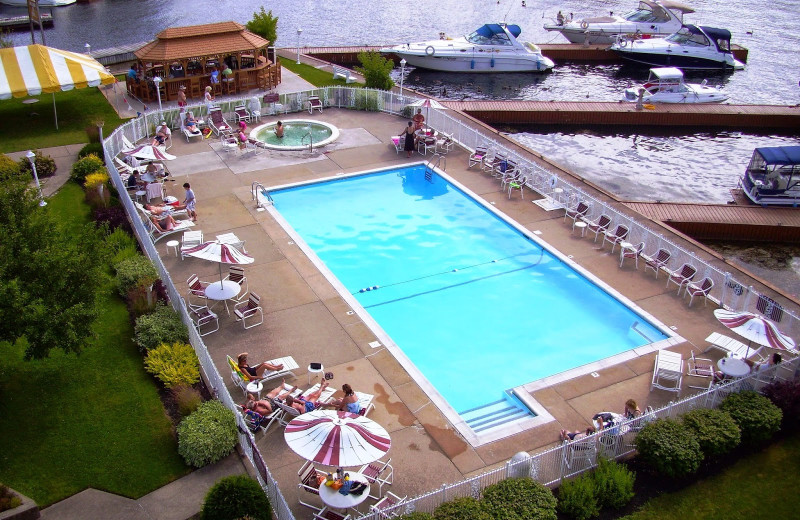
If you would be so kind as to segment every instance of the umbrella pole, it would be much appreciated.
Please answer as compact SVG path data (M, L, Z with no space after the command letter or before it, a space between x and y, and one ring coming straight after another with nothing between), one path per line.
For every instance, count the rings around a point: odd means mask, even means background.
M223 284L222 269L221 270L222 263L217 264L219 265L220 283L220 289L222 289L223 288Z
M52 92L53 104L54 111L55 127L57 131L59 127L58 128L57 114L56 105L55 94L53 93Z

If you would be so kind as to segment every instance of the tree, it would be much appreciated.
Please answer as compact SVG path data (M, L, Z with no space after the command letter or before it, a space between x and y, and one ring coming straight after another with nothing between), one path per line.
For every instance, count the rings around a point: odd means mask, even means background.
M369 52L362 52L358 54L358 59L363 66L356 66L354 69L365 77L365 87L372 88L383 90L390 90L395 84L389 75L394 67L393 62L381 56L378 52L372 51Z
M272 46L275 46L277 39L277 30L278 18L272 15L272 11L266 12L263 6L260 7L260 12L255 12L251 21L247 22L246 26L247 30L264 38L269 41Z
M67 352L78 352L83 344L92 334L92 327L96 314L95 305L96 287L103 274L101 270L106 255L97 230L89 223L78 231L78 235L63 230L60 224L49 212L47 207L39 207L37 193L29 189L26 181L12 179L0 182L0 302L0 341L14 342L22 338L27 340L26 359L46 357L52 348L57 347Z

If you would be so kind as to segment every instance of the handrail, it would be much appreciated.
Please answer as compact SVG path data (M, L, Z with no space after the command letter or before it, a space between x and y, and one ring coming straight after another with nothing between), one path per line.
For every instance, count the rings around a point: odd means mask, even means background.
M310 138L309 139L309 151L313 153L313 136L311 131L310 130L310 124L309 126L309 130L306 134L302 136L301 141L301 146L304 142L306 137Z
M255 181L251 184L251 196L254 201L256 201L258 206L261 207L261 205L258 201L258 197L259 193L263 194L266 198L269 201L270 205L274 205L274 201L269 193L262 183Z
M432 168L438 168L441 161L444 160L444 168L441 169L446 172L446 155L442 155L437 153L433 153L435 154L431 160L427 162L426 166L428 166ZM436 161L434 164L432 159L436 157Z

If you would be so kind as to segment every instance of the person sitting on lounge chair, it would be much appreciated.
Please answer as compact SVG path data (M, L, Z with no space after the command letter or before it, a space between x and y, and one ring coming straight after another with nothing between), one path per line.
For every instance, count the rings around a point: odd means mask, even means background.
M326 405L326 403L321 403L318 401L322 393L328 387L328 382L323 378L320 383L319 389L305 396L293 397L287 394L285 404L292 407L301 414L312 411Z
M178 205L178 206L167 205L163 205L157 206L155 205L145 204L144 207L146 210L155 215L159 215L170 212L174 210L178 210L185 209L185 206Z
M590 435L595 433L595 427L588 427L585 431L575 430L574 432L570 432L566 430L561 429L560 437L562 441L569 441L578 440L586 437Z
M631 420L636 418L642 415L642 413L637 404L635 400L631 399L628 399L625 404L624 415L626 419Z
M152 223L155 225L158 230L162 232L172 230L178 224L171 215L167 215L160 220L153 214L150 218Z
M259 400L255 394L249 393L247 401L243 404L243 408L251 410L265 416L272 412L272 399L282 399L289 395L297 389L296 385L289 390L285 390L285 379L280 385L265 395L266 399L261 399Z
M343 384L342 389L345 395L342 399L337 399L331 402L330 404L339 410L357 414L361 411L361 406L355 393L349 384Z
M263 362L253 368L247 363L248 355L250 355L246 352L240 354L237 359L238 361L238 366L240 370L251 378L255 379L262 378L265 371L267 370L278 371L283 369L283 365L279 364L275 365L267 362Z
M184 127L192 133L196 133L198 130L197 125L197 121L194 117L192 112L188 112L184 121Z
M159 125L156 129L154 138L151 144L154 146L164 145L166 140L170 133L169 129L165 121L162 121L161 125Z

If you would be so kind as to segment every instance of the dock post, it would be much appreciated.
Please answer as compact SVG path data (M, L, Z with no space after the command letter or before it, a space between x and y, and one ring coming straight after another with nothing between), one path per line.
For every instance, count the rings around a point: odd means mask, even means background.
M643 110L643 95L645 91L645 89L641 87L640 87L638 91L638 97L636 105L636 110Z

